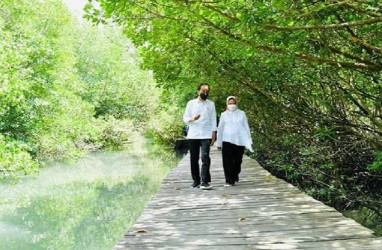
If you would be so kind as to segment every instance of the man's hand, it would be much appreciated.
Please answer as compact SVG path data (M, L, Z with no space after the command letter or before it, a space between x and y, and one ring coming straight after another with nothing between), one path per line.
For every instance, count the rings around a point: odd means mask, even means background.
M218 132L214 131L213 130L212 135L210 146L213 146L216 141L216 133Z
M198 120L200 118L200 114L198 114L193 116L192 115L190 122L192 122Z

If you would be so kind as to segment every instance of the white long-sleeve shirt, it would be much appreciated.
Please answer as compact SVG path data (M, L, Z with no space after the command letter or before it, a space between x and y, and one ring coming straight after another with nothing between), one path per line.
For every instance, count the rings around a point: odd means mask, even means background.
M185 112L183 117L183 121L189 126L187 137L189 139L212 139L212 133L217 130L216 113L215 106L214 102L208 100L202 101L197 98L196 99L190 100L187 104ZM200 114L200 118L198 120L190 122L189 121L193 116L199 114Z
M252 145L252 140L249 127L247 118L245 112L238 109L233 111L224 111L221 115L217 132L217 139L216 146L221 147L223 141L231 143L240 146L244 146L253 153Z

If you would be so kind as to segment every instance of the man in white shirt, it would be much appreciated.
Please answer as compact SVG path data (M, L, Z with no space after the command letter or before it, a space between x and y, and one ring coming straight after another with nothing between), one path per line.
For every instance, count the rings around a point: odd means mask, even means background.
M187 137L189 143L190 153L191 172L193 180L192 188L197 188L200 186L201 189L211 189L212 187L209 183L211 182L210 167L211 160L209 155L210 151L210 146L213 145L216 140L216 131L217 129L215 103L207 99L209 92L209 86L207 83L203 83L198 86L197 92L199 97L188 102L186 108L183 118L184 122L189 126ZM201 158L202 162L201 173L199 169L199 165L200 149L201 151Z

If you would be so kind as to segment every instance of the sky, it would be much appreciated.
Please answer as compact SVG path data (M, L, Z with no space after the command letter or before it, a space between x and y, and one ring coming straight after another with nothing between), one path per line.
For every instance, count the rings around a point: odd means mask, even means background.
M84 5L86 4L87 0L62 0L68 7L69 9L73 14L81 17L83 14L83 10L82 10Z

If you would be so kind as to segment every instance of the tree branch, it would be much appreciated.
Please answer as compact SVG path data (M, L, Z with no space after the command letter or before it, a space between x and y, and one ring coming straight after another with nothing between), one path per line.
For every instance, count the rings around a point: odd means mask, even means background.
M349 27L346 28L347 31L350 35L351 36L350 41L357 44L362 46L368 53L368 54L373 55L373 51L377 52L378 54L382 54L382 49L368 44L360 39L358 35ZM342 16L338 15L336 15L337 19L341 22L345 22L345 21ZM346 38L344 38L348 40L350 39Z
M370 11L368 12L363 9L362 9L357 6L352 5L352 4L347 1L346 0L345 6L353 10L357 11L361 13L365 13L370 16L377 17L381 17L382 15L377 12L374 11Z
M205 7L214 11L218 13L222 16L223 16L232 21L239 22L237 21L241 21L239 19L226 13L225 13L219 9L212 5L206 4L202 5L205 6Z
M276 25L266 24L265 27L272 29L286 31L307 30L322 30L337 29L341 29L349 27L362 26L362 25L373 24L382 22L382 17L376 17L374 18L351 22L342 23L336 24L321 25L305 26L280 26Z
M308 62L317 62L341 68L364 69L374 71L382 71L382 65L378 65L374 64L369 65L364 63L355 63L336 61L320 57L307 55L308 54L294 52L294 53L289 52L285 50L269 46L263 45L256 45L254 46L252 42L244 39L239 36L240 35L230 33L223 28L217 25L205 17L201 17L207 24L215 29L221 33L237 41L241 42L259 50L282 54L289 54L293 55L298 58Z

